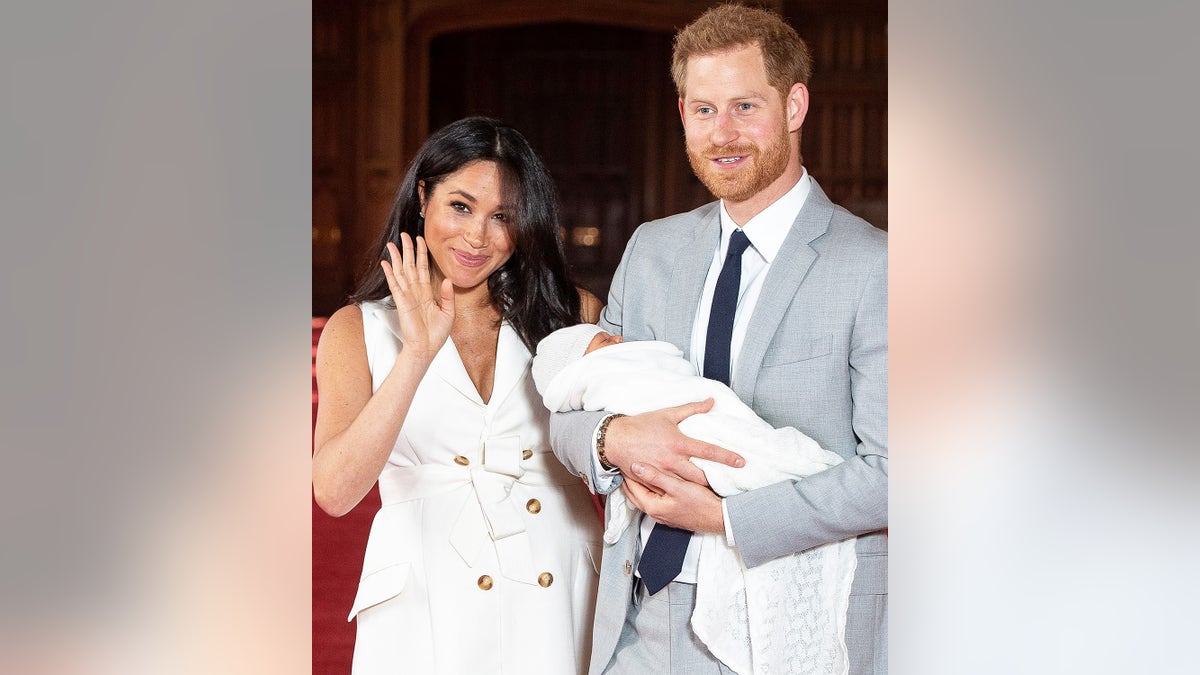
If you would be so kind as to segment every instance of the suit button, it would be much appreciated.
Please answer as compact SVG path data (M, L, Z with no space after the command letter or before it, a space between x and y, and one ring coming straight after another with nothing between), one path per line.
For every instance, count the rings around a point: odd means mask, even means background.
M454 462L462 466L466 466L470 464L469 459L464 456L459 455L454 457Z
M487 575L484 575L478 578L477 584L480 589L485 591L490 590L493 586L493 581L491 577Z
M553 577L551 573L547 572L542 572L538 577L538 583L543 587L549 587L553 582Z
M522 453L522 459L527 460L532 457L533 453L531 449L525 449Z
M624 570L627 575L632 574L632 566L631 561L627 560L624 563Z
M528 501L526 505L527 511L532 514L536 514L540 512L541 508L540 501L535 498Z

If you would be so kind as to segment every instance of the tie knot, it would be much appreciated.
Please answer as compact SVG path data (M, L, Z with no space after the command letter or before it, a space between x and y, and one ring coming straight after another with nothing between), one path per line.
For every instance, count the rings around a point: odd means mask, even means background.
M735 229L730 239L726 257L728 259L732 257L740 257L750 243L743 230L739 229Z

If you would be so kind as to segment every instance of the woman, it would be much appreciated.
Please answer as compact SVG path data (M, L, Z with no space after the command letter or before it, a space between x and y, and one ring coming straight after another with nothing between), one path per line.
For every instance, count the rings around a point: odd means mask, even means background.
M350 616L358 621L353 673L583 673L587 669L600 547L600 525L585 486L558 463L548 446L548 418L528 373L531 354L540 339L559 327L598 318L600 301L567 282L552 181L538 157L518 131L486 118L467 118L441 129L424 144L404 179L369 273L349 305L335 312L322 333L317 359L320 402L314 436L313 481L317 504L336 517L353 508L378 479L382 504L371 529L359 590Z

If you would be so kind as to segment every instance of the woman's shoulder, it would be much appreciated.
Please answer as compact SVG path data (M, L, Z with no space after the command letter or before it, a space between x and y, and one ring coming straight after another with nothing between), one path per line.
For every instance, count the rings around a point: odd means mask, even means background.
M322 329L319 341L317 354L318 368L323 364L327 365L348 359L355 360L365 354L363 313L359 305L351 304L338 309L328 320Z
M346 340L362 341L362 308L358 305L346 305L329 317L329 321L325 321L325 327L320 330L320 342L340 342Z
M326 324L324 330L327 331L331 329L338 330L343 330L357 326L360 332L363 321L363 309L357 304L350 304L340 308L331 315Z
M601 311L603 308L603 302L595 295L589 291L581 287L577 287L580 299L580 319L585 322L590 323L596 323L599 319Z

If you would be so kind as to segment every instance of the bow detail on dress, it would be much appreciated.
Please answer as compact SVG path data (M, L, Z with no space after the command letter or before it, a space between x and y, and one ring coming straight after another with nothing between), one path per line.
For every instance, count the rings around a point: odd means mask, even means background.
M565 485L576 480L547 452L532 452L527 460L518 435L488 438L484 442L482 463L467 467L437 464L389 468L380 477L380 494L384 504L414 500L467 487L471 488L464 496L461 508L449 535L449 542L468 566L474 566L478 561L482 545L492 542L504 577L521 583L537 584L538 570L533 566L532 547L525 523L525 505L512 497L512 486L519 482L525 485Z

